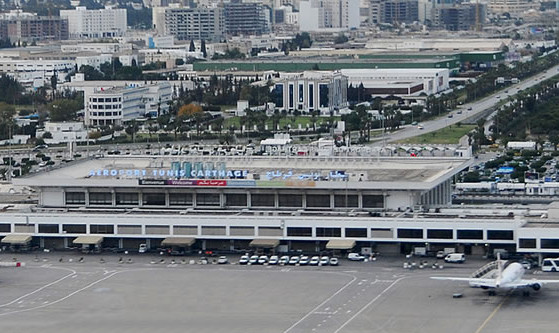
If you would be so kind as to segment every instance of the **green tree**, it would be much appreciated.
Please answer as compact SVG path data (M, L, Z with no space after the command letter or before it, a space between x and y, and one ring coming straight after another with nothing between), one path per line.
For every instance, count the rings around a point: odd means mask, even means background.
M202 39L201 42L201 51L203 55L204 58L208 57L207 56L206 44L205 39Z
M341 33L335 38L334 43L337 44L342 44L348 42L348 37L344 35L346 34Z
M57 84L57 75L55 70L54 72L50 79L51 85L52 90L53 88L53 95L55 90L56 92Z
M196 48L195 49L195 44L193 39L191 39L189 48L189 52L195 52Z
M139 130L139 126L135 120L132 120L125 129L125 132L129 135L130 135L133 142L135 142L135 135L138 131Z
M16 113L15 107L4 102L0 102L0 139L6 139L10 138L10 136L14 131L15 126L16 128L14 117Z
M83 108L83 99L79 98L75 99L60 99L50 103L47 107L51 121L57 122L64 121L68 121L75 120L77 112Z

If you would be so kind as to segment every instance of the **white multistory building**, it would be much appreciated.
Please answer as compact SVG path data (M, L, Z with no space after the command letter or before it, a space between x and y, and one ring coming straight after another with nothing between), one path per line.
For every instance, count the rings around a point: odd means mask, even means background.
M110 81L99 82L96 87L89 86L85 83L85 88L77 89L85 91L85 124L92 126L99 126L119 124L138 118L143 117L147 114L155 116L168 112L168 103L171 99L172 95L172 86L167 82L158 82L154 84L144 84L140 82L134 83L127 83L123 86L110 86Z
M338 71L333 72L311 71L306 71L302 73L283 73L280 78L273 80L274 84L273 92L274 96L274 101L276 108L288 111L310 112L319 111L326 116L332 112L337 113L341 110L347 108L347 77L343 75Z
M107 7L103 9L89 10L84 7L78 7L74 10L60 10L60 17L68 19L69 33L70 38L74 38L78 39L85 38L110 38L122 36L127 31L127 22L126 9L119 9Z
M429 95L436 94L449 89L449 77L450 73L449 69L430 69L425 69L342 69L340 72L348 78L348 84L357 87L361 85L370 93L375 96L402 95L418 95L422 93Z
M47 132L51 134L53 138L43 138L46 144L57 144L71 142L82 142L86 141L88 137L87 130L82 122L45 122L44 129L37 130L36 137L42 137Z
M308 0L304 1L300 1L299 22L300 31L340 30L356 28L360 27L360 0Z
M58 82L64 82L66 75L75 69L76 62L72 60L48 59L31 59L27 60L7 58L0 58L0 73L8 75L16 79L26 88L38 88L50 83L53 75L56 75Z

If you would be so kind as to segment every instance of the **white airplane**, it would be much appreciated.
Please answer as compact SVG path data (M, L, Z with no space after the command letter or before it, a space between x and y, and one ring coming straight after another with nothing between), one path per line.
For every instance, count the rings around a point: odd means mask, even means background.
M489 290L489 295L494 296L497 289L516 289L531 288L536 291L540 290L544 284L553 283L559 283L559 280L548 280L526 279L522 279L525 272L524 267L519 263L514 262L503 268L504 261L500 260L500 255L497 253L497 276L494 278L473 278L451 277L431 277L431 279L440 280L463 281L468 282L471 287ZM523 294L528 295L529 291L525 290Z

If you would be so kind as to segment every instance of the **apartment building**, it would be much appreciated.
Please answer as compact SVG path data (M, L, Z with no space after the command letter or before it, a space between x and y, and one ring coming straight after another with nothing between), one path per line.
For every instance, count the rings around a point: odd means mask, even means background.
M223 9L218 7L212 8L207 7L191 8L183 8L170 7L164 8L154 9L154 19L155 27L162 35L171 35L180 40L218 40L225 35L225 25Z
M35 14L22 12L21 10L13 10L7 13L0 14L0 39L9 39L11 43L18 42L25 42L29 43L34 41L45 40L64 40L68 39L68 20L58 17L52 17L38 16Z
M89 10L80 6L73 10L60 10L60 16L68 20L69 32L70 38L80 39L85 38L109 38L122 36L127 31L127 20L126 9L118 9L107 7L103 9Z
M224 5L224 12L226 33L230 35L260 35L270 31L270 16L267 9L259 3L244 3L240 0L233 0L229 3Z

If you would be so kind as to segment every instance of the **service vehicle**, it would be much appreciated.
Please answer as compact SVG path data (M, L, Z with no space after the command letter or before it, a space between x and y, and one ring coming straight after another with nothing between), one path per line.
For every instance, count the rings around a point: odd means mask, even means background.
M285 265L289 263L290 259L290 257L288 256L282 256L279 260L279 264L281 265Z
M262 264L261 265L268 263L269 259L268 256L264 255L260 256L258 260L258 264Z
M365 260L365 256L362 255L358 253L349 253L348 256L348 260L355 261L361 261Z
M218 259L217 263L220 264L228 264L228 258L225 256L220 256Z
M542 261L542 263L541 270L545 272L555 272L559 271L559 258L547 258Z
M444 260L448 263L463 263L465 260L465 254L461 253L451 253L446 256Z
M255 265L253 264L258 264L259 257L258 255L254 255L250 257L249 262L249 263Z
M299 263L300 259L300 257L296 256L292 256L289 261L288 264L291 265L295 265Z
M241 256L241 259L239 259L239 265L244 265L248 264L249 259L250 260L249 256Z
M299 259L299 264L302 265L308 265L310 261L310 258L307 256L301 256L300 261Z

